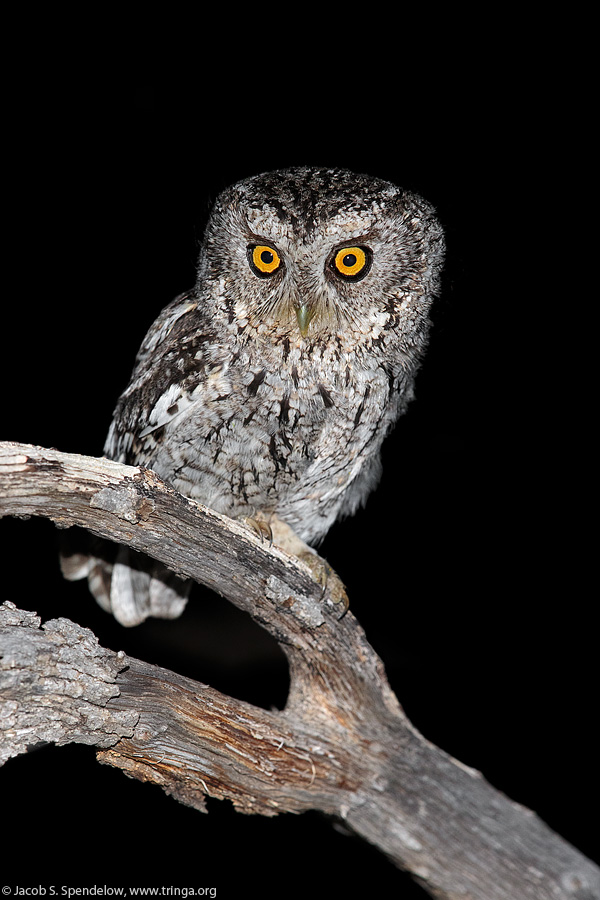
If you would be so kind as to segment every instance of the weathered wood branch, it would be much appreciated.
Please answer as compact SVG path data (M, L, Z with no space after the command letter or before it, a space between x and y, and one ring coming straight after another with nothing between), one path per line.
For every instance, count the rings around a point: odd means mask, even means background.
M428 742L411 726L387 682L382 664L350 612L342 620L305 565L237 524L181 497L150 472L109 462L25 445L0 444L0 512L4 515L46 515L60 526L80 525L99 536L121 542L212 588L249 613L278 640L289 660L291 685L286 709L272 713L223 695L209 687L160 668L101 648L92 633L62 618L40 628L38 618L5 603L0 622L3 759L41 741L78 741L98 745L100 761L120 767L138 779L154 781L182 802L202 810L205 795L231 799L240 811L265 815L315 809L337 817L415 876L434 897L514 900L600 897L600 870L545 825L535 814L507 799L480 776Z

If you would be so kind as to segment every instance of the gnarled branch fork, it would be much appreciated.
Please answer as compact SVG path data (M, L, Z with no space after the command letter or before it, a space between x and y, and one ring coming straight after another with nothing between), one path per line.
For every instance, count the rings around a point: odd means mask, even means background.
M479 775L431 744L412 727L387 683L383 667L351 612L339 620L335 606L302 562L236 523L182 497L148 471L111 462L21 444L0 443L0 512L4 515L48 517L62 527L75 525L148 554L178 572L210 587L247 612L276 638L290 662L290 692L284 711L268 712L174 673L100 647L93 633L63 618L46 623L6 602L0 611L2 761L41 741L78 741L99 746L99 758L137 778L155 782L183 803L203 810L205 795L231 799L240 811L266 815L315 809L336 817L414 875L434 897L495 900L576 898L582 900L600 897L600 871L533 814L495 790Z

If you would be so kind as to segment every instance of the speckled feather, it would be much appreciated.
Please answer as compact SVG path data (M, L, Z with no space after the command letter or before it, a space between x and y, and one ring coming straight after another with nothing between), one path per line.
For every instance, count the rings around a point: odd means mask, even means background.
M444 247L443 235L431 206L421 198L387 182L337 169L300 168L268 173L242 181L220 194L210 219L201 251L196 288L173 301L152 325L140 349L131 381L118 403L105 447L107 457L148 467L181 492L228 516L276 514L306 543L318 544L338 517L355 512L379 480L381 442L413 396L414 377L427 342L430 306L437 291ZM339 248L365 247L370 264L360 279L343 278L332 263ZM281 264L266 278L252 267L247 248L259 244L272 249ZM104 603L114 610L115 600L105 565L103 579ZM300 329L299 308L309 309L309 327ZM145 605L130 597L129 605Z

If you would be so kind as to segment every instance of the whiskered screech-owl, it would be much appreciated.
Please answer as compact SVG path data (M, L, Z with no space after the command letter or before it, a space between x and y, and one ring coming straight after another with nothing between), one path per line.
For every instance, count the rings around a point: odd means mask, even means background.
M105 455L121 462L149 467L181 493L231 517L277 516L308 544L318 544L338 517L354 513L379 481L381 442L413 396L415 374L427 342L430 306L438 289L444 249L443 233L431 206L420 197L383 180L339 169L295 168L258 175L230 187L218 197L206 229L195 288L172 301L152 325L140 349L129 386L119 399L105 446ZM184 581L122 547L113 561L92 557L76 570L65 565L67 577L88 576L93 595L124 624L136 624L148 615L178 615L188 592Z

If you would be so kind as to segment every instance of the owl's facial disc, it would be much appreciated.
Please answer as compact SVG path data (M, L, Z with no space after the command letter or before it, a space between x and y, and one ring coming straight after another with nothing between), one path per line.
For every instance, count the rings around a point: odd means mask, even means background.
M370 272L372 261L372 249L361 243L344 242L334 246L327 256L324 268L326 278L348 283L361 281ZM261 280L273 280L279 283L286 271L283 253L267 238L258 238L247 245L246 253L249 266L254 275ZM320 303L316 296L311 296L311 291L301 291L298 285L295 292L287 294L286 301L289 311L294 313L302 337L307 338L310 325L320 308Z

